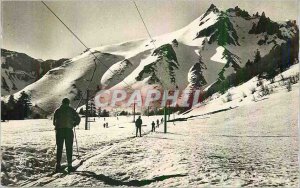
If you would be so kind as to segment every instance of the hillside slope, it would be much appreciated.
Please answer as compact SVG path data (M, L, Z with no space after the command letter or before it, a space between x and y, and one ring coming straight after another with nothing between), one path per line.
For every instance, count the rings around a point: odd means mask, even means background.
M206 84L201 86L202 89L217 81L223 79L240 68L245 66L248 61L254 61L256 52L259 51L261 57L267 56L271 56L275 59L289 58L286 60L292 65L298 57L299 38L298 37L299 31L297 26L294 21L289 21L281 23L274 22L264 15L266 14L250 16L248 12L237 7L222 11L212 4L207 11L198 18L185 27L177 31L160 36L154 37L153 41L146 39L132 41L95 48L71 59L63 65L50 71L39 80L23 89L27 93L31 94L33 102L43 109L51 113L59 104L63 97L70 97L72 105L77 104L76 98L81 96L90 80L94 67L94 57L91 53L97 56L100 61L96 61L97 67L95 76L91 83L90 89L95 91L100 88L104 89L127 88L141 89L146 88L156 87L172 89L176 88L183 89L194 85L199 86L199 84L190 83L189 75L190 71L193 70L195 75L195 64L201 60L206 69L201 69L201 74ZM286 52L286 58L275 53L271 53L273 49L279 49Z
M13 94L21 90L27 86L33 83L44 75L50 70L56 67L61 66L66 59L52 60L48 60L44 61L39 59L35 59L31 57L26 54L8 50L4 49L1 49L1 96Z

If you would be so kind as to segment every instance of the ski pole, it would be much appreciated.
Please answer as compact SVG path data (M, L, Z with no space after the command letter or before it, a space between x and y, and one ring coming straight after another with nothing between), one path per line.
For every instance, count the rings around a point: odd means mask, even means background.
M77 152L78 158L80 157L79 154L78 144L77 140L75 127L73 128L74 130L74 134L76 145Z

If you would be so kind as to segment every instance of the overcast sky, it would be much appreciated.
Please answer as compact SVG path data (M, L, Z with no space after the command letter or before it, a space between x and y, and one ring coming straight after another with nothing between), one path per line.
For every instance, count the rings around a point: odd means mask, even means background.
M3 48L26 53L32 57L44 59L56 59L64 57L73 57L84 51L84 48L69 32L45 7L40 1L1 1ZM129 40L147 37L147 33L140 19L132 1L128 0L105 0L101 1L45 1L65 23L90 47L97 47L103 45L117 43ZM212 2L220 9L224 9L237 6L248 11L250 14L265 11L266 15L273 20L278 20L297 19L297 0L223 0L215 0L211 1L203 0L135 0L138 6L150 31L151 35L155 36L177 30L185 26L205 12Z

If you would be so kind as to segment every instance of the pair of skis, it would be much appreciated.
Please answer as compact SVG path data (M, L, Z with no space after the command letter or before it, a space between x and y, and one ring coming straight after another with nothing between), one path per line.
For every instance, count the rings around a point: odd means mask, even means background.
M49 177L59 173L66 174L70 174L68 173L74 172L83 164L84 160L76 159L72 162L72 170L70 171L68 170L68 166L65 164L63 164L59 170L53 170L55 171L49 174L45 176L48 177Z

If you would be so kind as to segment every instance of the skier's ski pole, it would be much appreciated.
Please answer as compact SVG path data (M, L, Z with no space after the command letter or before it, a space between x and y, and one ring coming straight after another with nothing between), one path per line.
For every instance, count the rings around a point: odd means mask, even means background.
M73 128L74 130L74 134L76 145L77 152L78 158L80 157L79 154L78 144L77 140L75 127Z

